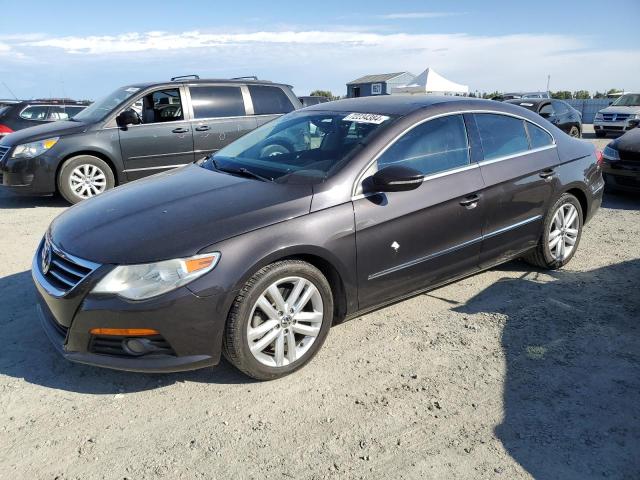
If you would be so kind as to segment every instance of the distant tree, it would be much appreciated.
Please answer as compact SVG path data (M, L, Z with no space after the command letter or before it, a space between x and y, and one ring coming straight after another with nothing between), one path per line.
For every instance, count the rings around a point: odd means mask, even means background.
M596 91L596 92L593 97L595 99L599 99L606 98L606 94L607 93L603 92Z
M329 91L319 90L315 90L310 93L310 96L318 96L325 97L330 99L334 99L334 98L333 94Z
M496 91L490 93L484 92L483 91L482 98L485 99L490 99L492 98L501 96L501 93L496 90Z
M590 99L591 97L589 92L585 90L578 90L573 93L573 98L578 99Z
M624 90L614 88L607 91L607 95L609 95L617 93L622 93L623 91Z
M564 100L573 98L572 97L572 95L570 91L559 91L555 92L551 92L551 97L555 99L562 99Z

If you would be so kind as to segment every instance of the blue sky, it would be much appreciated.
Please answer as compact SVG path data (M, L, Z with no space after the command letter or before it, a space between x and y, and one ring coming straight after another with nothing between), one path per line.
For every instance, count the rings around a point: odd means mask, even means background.
M640 91L640 47L637 40L640 0L617 1L612 13L606 13L602 1L475 2L383 1L351 2L327 0L322 2L254 1L231 2L175 1L88 2L12 1L0 0L0 79L20 97L65 96L94 99L123 84L162 79L178 74L197 73L205 77L225 77L256 74L260 77L290 83L300 95L320 87L344 95L346 82L364 74L407 70L417 74L429 66L454 81L481 91L543 89L550 74L552 90L621 88ZM0 98L11 95L0 82Z

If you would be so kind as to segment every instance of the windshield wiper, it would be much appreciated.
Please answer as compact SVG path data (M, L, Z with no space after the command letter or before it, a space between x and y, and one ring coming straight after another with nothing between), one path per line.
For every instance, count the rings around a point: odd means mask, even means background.
M236 169L224 167L219 166L215 159L211 158L211 161L215 169L224 172L232 174L241 175L254 178L262 181L273 182L275 179L266 177L242 167Z

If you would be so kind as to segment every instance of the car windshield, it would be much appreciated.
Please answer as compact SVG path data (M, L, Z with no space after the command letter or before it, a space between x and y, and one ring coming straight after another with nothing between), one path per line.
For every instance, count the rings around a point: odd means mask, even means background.
M93 122L101 120L112 111L116 107L140 90L138 87L122 87L109 95L95 102L74 116L73 120L85 122Z
M227 146L201 163L202 167L212 170L218 170L273 181L286 182L292 178L306 177L311 181L322 181L331 175L350 160L373 136L390 125L396 117L386 115L343 112L317 111L310 112L298 111L286 115L266 124Z
M640 106L640 94L625 94L612 103L612 106Z

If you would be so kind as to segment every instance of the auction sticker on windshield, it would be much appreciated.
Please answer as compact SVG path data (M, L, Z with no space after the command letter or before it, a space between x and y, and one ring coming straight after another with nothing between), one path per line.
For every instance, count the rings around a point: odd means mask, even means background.
M387 116L376 114L352 113L343 118L343 121L349 121L361 123L380 124L389 119L389 117Z

